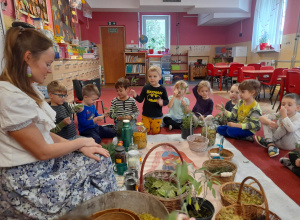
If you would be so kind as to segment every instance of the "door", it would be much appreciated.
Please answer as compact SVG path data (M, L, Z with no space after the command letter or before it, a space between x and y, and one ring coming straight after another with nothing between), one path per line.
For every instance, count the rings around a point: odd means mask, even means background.
M103 55L103 63L105 75L105 83L114 83L120 78L125 76L124 54L125 48L125 27L115 26L108 26L100 27L101 36L101 40Z

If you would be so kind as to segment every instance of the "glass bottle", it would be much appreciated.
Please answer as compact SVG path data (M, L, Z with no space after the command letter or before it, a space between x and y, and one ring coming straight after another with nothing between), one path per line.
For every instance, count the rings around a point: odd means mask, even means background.
M138 148L138 149L142 149L146 147L147 143L147 130L143 123L142 122L138 122L137 124L136 122L136 127L133 131L133 140L134 144L137 144Z
M130 121L128 120L123 120L122 135L123 144L125 148L126 152L128 152L128 149L130 145L132 137L132 130L130 125Z
M131 169L139 170L137 169L139 169L140 161L140 154L138 150L130 150L128 153L128 167Z
M126 158L126 154L124 146L123 147L121 140L118 144L118 145L115 149L115 162L116 164L121 163L125 163L127 162Z
M208 147L210 147L214 145L215 145L216 137L216 128L213 126L207 126L207 137L209 140ZM204 127L206 126L202 127L201 135L204 137L206 137L206 127Z

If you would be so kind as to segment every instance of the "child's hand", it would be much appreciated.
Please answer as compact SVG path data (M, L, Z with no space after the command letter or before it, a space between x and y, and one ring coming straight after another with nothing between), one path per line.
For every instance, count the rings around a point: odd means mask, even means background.
M283 105L279 111L279 113L280 113L282 118L286 118L287 116L287 111L285 107Z
M296 159L295 163L296 167L300 167L300 158Z
M125 119L130 120L134 119L131 117L133 116L128 115L127 116L126 114Z
M220 104L216 104L215 106L217 110L221 110L222 109L222 105Z
M94 122L98 121L102 121L104 119L104 115L102 115L94 118Z
M80 109L79 107L77 112L79 112L79 113L83 111L84 109L84 107L80 107Z
M182 99L181 104L184 108L185 107L187 106L186 102L183 100Z
M268 125L271 130L272 128L272 130L277 128L278 126L276 122L275 121L271 121Z
M110 113L107 112L103 113L104 118L105 117L108 117L110 115L108 114Z
M163 106L163 101L160 97L158 100L157 98L157 103L161 106Z
M64 124L69 125L71 124L71 120L70 117L68 117L64 119L63 122Z
M138 95L137 94L136 91L132 89L131 88L130 93L134 98Z

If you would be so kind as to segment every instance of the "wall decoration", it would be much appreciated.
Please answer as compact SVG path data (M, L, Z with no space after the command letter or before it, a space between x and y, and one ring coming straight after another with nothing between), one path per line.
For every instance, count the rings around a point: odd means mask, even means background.
M44 22L48 24L49 23L48 19L48 14L47 9L46 0L14 0L15 2L15 6L16 12L18 12L26 15L29 17L37 18L41 18Z
M73 22L72 21L72 9L70 6L70 1L68 0L52 0L52 6L53 22L55 34L55 36L62 36L64 37L64 41L68 42L72 42L70 41L75 38L75 26Z

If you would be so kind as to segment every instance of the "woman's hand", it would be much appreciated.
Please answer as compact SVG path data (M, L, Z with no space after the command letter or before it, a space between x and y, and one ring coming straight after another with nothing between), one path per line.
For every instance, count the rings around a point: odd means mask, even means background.
M108 157L110 156L109 152L105 149L101 147L89 147L85 146L83 147L79 150L79 151L83 153L86 156L97 161L100 161L100 158L94 154L98 154L102 155L107 158Z
M75 140L77 141L81 141L81 143L79 143L83 146L80 148L87 147L96 147L101 148L103 147L99 144L97 144L93 138L79 138Z

